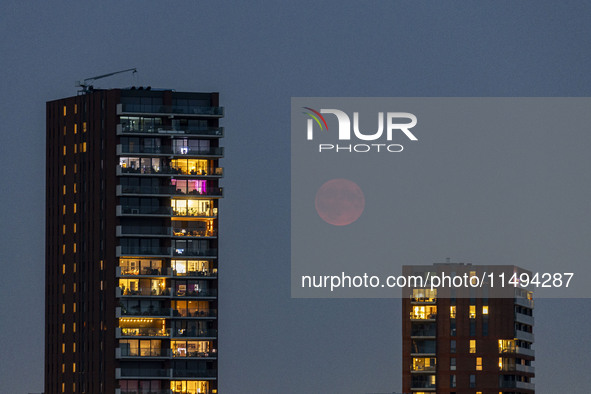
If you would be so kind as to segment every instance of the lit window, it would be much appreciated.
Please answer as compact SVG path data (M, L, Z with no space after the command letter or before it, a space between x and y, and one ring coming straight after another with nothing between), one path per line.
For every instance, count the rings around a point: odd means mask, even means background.
M83 133L86 133L87 129L87 123L85 122L83 122Z
M76 253L77 251L77 245L75 242L73 245L73 252Z
M76 155L77 151L77 144L74 144L74 152Z
M476 276L476 271L470 271L469 274L470 277L472 277Z
M450 306L450 317L451 319L455 319L456 317L456 306Z
M76 271L77 263L74 263L73 266L73 272L76 273Z
M76 324L74 321L73 326L73 331L75 334L76 330Z
M65 304L62 304L62 314L65 314L66 312L66 308Z
M76 194L77 192L77 183L74 183L73 188L73 193Z
M76 302L74 302L73 305L73 313L76 313Z
M476 360L476 370L478 371L482 371L482 357L477 357Z
M63 185L63 195L66 195L66 189L67 191L66 185Z
M63 116L66 116L67 112L66 106L64 104L63 109Z
M482 307L482 314L484 315L488 315L488 306L486 305Z
M66 288L65 284L63 284L62 287L62 294L65 294Z
M66 252L66 248L65 244L63 244L62 249L62 254L66 255L65 254Z
M66 155L66 151L67 149L65 145L63 147L63 155L65 156Z
M65 276L66 271L66 267L64 263L62 266L62 272Z
M77 231L77 225L75 222L73 225L73 233L76 233Z
M63 228L63 233L65 236L66 232L66 226L64 223Z
M62 343L62 353L65 353L65 343Z
M65 334L65 323L63 323L62 326L62 334Z
M499 357L499 363L498 361L499 370L503 370L503 358Z
M82 152L86 152L86 142L83 142L82 147Z
M74 107L74 113L77 114L77 104L75 104Z
M469 318L471 319L475 319L476 317L476 309L475 305L470 305L469 308Z
M65 393L65 383L62 383L62 393Z
M77 203L74 203L73 206L73 213L76 213L77 211Z
M74 172L76 175L77 171L77 165L75 162L74 167Z
M73 346L73 351L75 354L76 350L76 344L74 341Z
M62 363L62 373L65 373L65 363Z
M470 340L469 345L469 353L476 353L476 340Z
M64 165L63 168L63 175L66 175L66 165Z
M77 124L74 124L74 134L77 134Z
M67 214L66 213L66 205L63 205L63 215Z
M67 129L65 125L63 128L63 134L65 137L67 133Z
M73 291L75 294L76 290L76 283L74 283L73 286Z

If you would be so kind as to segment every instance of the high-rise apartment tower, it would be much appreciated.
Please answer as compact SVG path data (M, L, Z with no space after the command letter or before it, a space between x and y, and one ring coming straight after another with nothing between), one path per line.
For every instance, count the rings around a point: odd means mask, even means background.
M224 133L218 123L224 112L217 93L194 93L146 88L103 90L86 89L75 96L48 102L46 106L47 159L46 178L46 311L45 394L62 393L136 393L217 393L218 223L221 169L219 162L223 155L220 139Z
M515 273L519 274L528 272L514 266L477 266L469 264L452 264L448 263L420 266L404 266L403 271L405 276L437 277L442 278L445 274L448 278L459 277L455 284L460 284L460 278L469 279L477 275L472 284L482 283L482 286L434 288L429 287L408 289L402 301L403 369L403 392L417 394L435 393L440 394L534 394L534 371L533 328L534 324L532 292L520 286L512 286L507 283ZM505 287L501 287L501 278L505 279Z

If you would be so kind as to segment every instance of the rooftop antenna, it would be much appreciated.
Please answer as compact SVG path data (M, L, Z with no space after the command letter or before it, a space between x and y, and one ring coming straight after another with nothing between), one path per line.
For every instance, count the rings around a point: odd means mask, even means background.
M79 92L84 94L89 91L93 90L93 86L91 83L99 79L109 77L118 74L127 72L131 72L135 75L137 72L137 68L131 68L127 69L97 76L85 79L82 81L76 81L75 84L76 87L81 87L81 90Z

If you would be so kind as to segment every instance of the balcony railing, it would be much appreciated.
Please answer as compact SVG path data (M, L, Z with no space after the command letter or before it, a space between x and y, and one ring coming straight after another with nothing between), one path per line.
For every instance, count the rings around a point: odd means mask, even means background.
M117 338L122 337L170 337L171 333L171 328L166 328L162 329L150 327L132 327L134 328L126 327L117 328Z
M116 235L119 236L129 235L138 236L169 236L171 233L171 228L162 226L139 226L121 225L116 226Z
M189 338L193 337L198 338L209 337L213 338L217 337L217 330L213 329L178 329L173 331L173 337Z
M436 384L429 381L424 381L420 380L418 381L412 380L411 383L411 388L413 389L417 388L426 389L434 389L436 388Z
M174 297L216 297L217 295L217 290L215 289L202 289L198 291L175 291L173 294Z
M142 309L138 306L128 309L124 307L116 307L116 317L119 318L124 316L127 317L134 317L134 316L143 318L148 317L171 317L171 310L167 308L148 308Z
M219 167L187 171L180 168L167 166L134 168L117 166L117 175L129 174L138 175L182 175L198 177L219 177L223 176L223 168Z
M531 333L524 331L519 330L515 330L515 338L522 340L524 340L530 342L534 342L534 335Z
M411 366L411 372L432 372L436 371L436 367L435 365L431 366L415 365L417 366Z
M213 237L217 235L216 229L212 229L210 230L203 228L179 227L175 226L172 230L174 237Z
M516 313L515 315L515 319L518 323L519 322L530 325L534 326L534 317L520 313Z
M191 189L187 188L181 188L177 186L139 186L117 185L117 195L175 195L192 196L223 197L223 188L215 187L208 187L202 190Z
M224 107L206 106L176 105L171 105L167 106L163 105L121 103L117 105L118 116L125 113L173 114L207 116L220 117L224 116Z
M437 314L435 313L417 313L411 312L410 315L410 319L413 320L434 320L437 318Z
M172 211L173 216L188 217L217 217L217 208L209 209L205 210L201 210L197 208L177 208Z
M217 309L201 310L190 308L188 309L172 309L172 316L175 317L191 318L192 317L198 318L209 317L217 317Z
M170 216L172 213L172 208L168 206L127 206L117 205L117 212L116 212L118 216L123 215L147 215Z
M116 348L116 358L131 358L140 357L144 358L167 357L172 357L172 350L168 348L145 349L139 348L132 348L124 347L122 348Z
M223 137L224 133L224 127L207 127L185 126L167 126L160 124L142 124L138 125L122 124L117 124L117 134L165 134L163 135L172 134L184 134L200 136Z
M126 389L118 388L116 389L115 390L115 394L177 394L172 391L173 390L167 389ZM188 394L186 393L181 393L184 394Z
M177 248L173 248L173 256L199 257L202 257L206 256L213 257L217 256L217 249L189 249Z
M164 377L171 377L171 369L160 369L138 368L116 368L116 378L139 377L145 378L152 377L157 377L155 378Z
M156 289L150 288L141 288L132 290L128 288L124 289L117 287L116 290L116 297L127 296L143 296L147 297L162 296L171 296L171 288L166 288L162 289L160 288Z
M116 247L116 252L117 256L129 255L130 256L170 256L172 250L168 247L158 247L126 246L120 246L122 245Z
M205 352L201 351L191 351L181 352L177 350L173 351L172 353L172 357L181 358L216 358L217 356L217 351L218 350L214 349L213 350Z
M154 146L132 145L117 144L117 155L140 154L163 155L192 156L224 156L224 147L200 147L178 146L174 147L170 146Z
M178 272L175 270L173 270L173 276L184 277L209 277L217 277L217 270L205 271L206 270L196 271Z
M173 372L173 377L178 378L210 378L218 376L216 370L200 370L186 369L184 370L175 368L172 372Z

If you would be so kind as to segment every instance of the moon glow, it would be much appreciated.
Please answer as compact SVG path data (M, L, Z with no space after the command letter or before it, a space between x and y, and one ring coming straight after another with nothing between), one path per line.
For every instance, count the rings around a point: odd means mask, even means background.
M337 226L345 226L354 222L360 217L364 210L365 204L365 199L362 189L355 183L346 179L339 178L330 180L323 184L317 192L315 200L316 211L321 218L328 223Z

